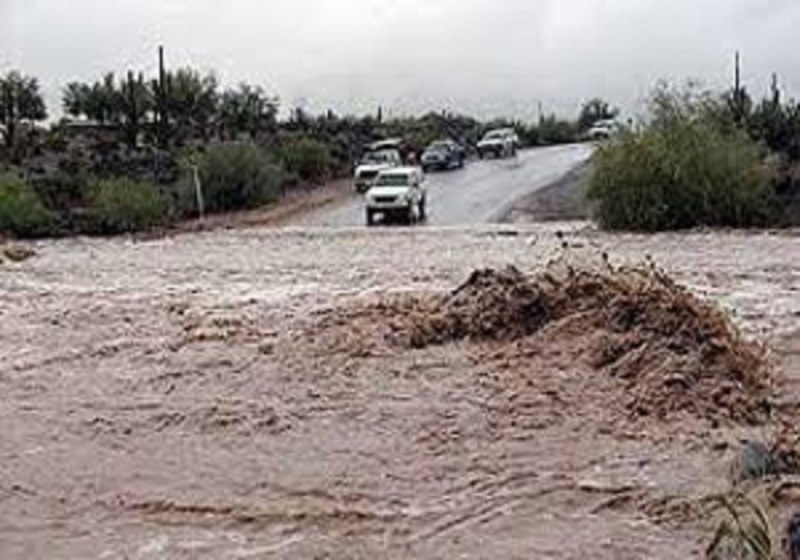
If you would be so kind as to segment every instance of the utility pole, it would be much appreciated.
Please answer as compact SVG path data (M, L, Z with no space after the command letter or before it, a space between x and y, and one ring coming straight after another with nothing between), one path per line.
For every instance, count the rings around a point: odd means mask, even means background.
M746 117L745 113L746 111L746 94L742 86L741 79L741 59L740 52L736 50L735 59L735 74L734 81L733 104L733 114L734 120L737 125L741 125Z
M781 100L781 95L777 73L773 73L772 76L772 86L771 84L772 100L773 104L776 108L780 106Z
M201 180L200 177L198 164L193 159L190 165L191 165L193 180L195 187L196 200L199 218L201 222L204 220L205 214L205 205Z
M126 135L129 148L135 148L137 143L138 125L138 111L136 86L134 80L134 73L130 69L127 74L127 92L129 109Z
M167 149L167 133L168 119L166 107L166 75L164 57L164 47L160 45L158 49L159 67L159 81L157 99L157 115L158 143L160 148Z

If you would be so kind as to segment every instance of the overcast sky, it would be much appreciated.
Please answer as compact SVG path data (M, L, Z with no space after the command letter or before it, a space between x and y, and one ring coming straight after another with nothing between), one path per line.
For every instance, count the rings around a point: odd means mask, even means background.
M253 81L279 97L284 105L302 105L314 111L329 108L342 112L372 112L379 103L393 114L446 109L488 115L531 117L541 101L545 109L574 114L583 99L600 95L633 112L658 78L680 81L695 77L714 87L723 87L731 80L733 51L742 50L747 84L757 94L767 87L771 73L777 71L790 94L800 95L800 50L797 39L800 22L800 0L151 0L0 0L0 72L15 67L40 78L52 108L59 104L61 87L69 81L94 79L106 71L132 69L155 73L157 44L165 44L169 65L187 65L216 72L223 82Z

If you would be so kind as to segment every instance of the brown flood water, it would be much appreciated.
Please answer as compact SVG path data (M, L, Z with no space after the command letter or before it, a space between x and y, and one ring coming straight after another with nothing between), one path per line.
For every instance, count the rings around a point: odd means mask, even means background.
M573 263L595 262L605 250L614 263L641 262L648 256L694 292L729 309L744 332L776 348L784 395L795 394L796 352L800 323L800 238L791 234L707 233L649 236L607 236L579 226L565 226L570 249L564 253L554 225L508 231L494 228L366 231L282 230L214 232L139 243L122 240L71 240L38 244L39 255L26 263L0 265L0 559L380 558L437 558L674 559L701 558L708 533L686 514L697 499L725 488L732 447L745 430L730 425L713 429L701 422L624 424L615 408L606 405L611 382L598 378L568 343L539 348L522 359L507 359L497 348L463 343L406 351L381 343L378 331L351 321L349 311L389 295L450 290L477 268L513 265L532 273L560 255Z

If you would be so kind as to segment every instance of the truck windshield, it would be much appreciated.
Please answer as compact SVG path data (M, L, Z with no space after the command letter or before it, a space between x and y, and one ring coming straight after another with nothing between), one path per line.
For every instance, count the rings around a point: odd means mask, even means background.
M395 174L385 174L379 176L377 182L377 186L408 186L409 182L409 178L407 175Z
M434 152L445 152L449 150L450 146L449 144L445 143L433 143L428 147L427 151Z
M393 160L393 153L386 151L379 151L377 152L372 152L365 155L362 160L365 163L391 163Z

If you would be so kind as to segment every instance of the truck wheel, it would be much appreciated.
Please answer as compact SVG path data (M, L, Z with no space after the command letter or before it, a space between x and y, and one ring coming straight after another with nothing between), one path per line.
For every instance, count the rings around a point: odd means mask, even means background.
M368 209L366 211L366 223L368 227L375 225L375 214L372 210Z
M418 209L418 205L413 205L409 204L405 218L405 220L407 225L414 225L416 221L418 216L418 212L415 212L415 209Z

